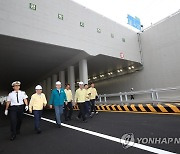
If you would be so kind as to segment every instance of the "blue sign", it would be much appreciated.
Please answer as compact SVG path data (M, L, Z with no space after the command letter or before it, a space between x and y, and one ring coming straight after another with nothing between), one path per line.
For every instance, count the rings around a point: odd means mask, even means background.
M130 15L127 16L128 20L128 24L134 27L139 30L141 30L141 23L139 18L130 16Z

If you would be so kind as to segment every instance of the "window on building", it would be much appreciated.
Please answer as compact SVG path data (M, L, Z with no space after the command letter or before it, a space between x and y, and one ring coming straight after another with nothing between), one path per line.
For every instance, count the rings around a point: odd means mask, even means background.
M36 5L32 3L29 4L30 9L35 10L36 10Z
M84 27L84 23L82 22L80 22L80 26L83 27Z
M63 18L65 17L61 14L58 14L58 18L61 20L65 19Z
M97 32L100 33L101 33L101 29L99 28L97 28Z
M122 38L122 42L125 42L126 41L125 38Z
M111 33L111 38L114 38L114 34Z

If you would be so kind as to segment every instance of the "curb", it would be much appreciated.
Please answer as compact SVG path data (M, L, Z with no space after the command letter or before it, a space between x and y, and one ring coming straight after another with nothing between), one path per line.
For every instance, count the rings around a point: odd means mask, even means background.
M97 111L101 111L118 112L135 112L152 113L165 113L180 114L180 103L179 106L177 102L175 105L175 103L171 104L173 103L157 104L155 105L151 103L147 104L130 104L126 105L110 104L104 104L96 105L96 109ZM78 106L74 106L74 110L79 110Z

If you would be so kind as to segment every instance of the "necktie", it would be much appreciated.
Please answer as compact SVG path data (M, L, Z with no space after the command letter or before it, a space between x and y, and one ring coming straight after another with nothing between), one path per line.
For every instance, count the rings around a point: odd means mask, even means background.
M16 95L17 97L17 103L19 103L18 95L18 91Z

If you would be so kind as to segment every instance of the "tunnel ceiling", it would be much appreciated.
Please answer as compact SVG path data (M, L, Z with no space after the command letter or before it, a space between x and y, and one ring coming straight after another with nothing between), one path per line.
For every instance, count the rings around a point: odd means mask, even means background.
M134 62L122 59L111 57L103 55L98 55L94 57L93 57L88 60L88 66L89 66L88 68L89 74L94 75L98 75L102 73L107 73L107 72L122 68L127 68L129 66L133 65L139 67L139 63Z
M50 71L55 67L59 66L60 65L72 57L73 57L82 51L52 45L26 40L0 35L0 89L3 90L8 90L8 92L11 88L11 83L15 80L20 80L22 83L22 88L26 88L24 87L33 81L38 79L37 78Z
M106 73L117 70L117 69L121 69L128 68L128 66L133 66L137 68L141 67L142 65L140 63L136 62L134 62L122 59L112 57L104 55L98 55L96 56L90 56L87 61L88 67L88 71L89 77L95 76ZM78 65L76 65L75 70L75 76L78 77L76 80L79 81L79 70Z

